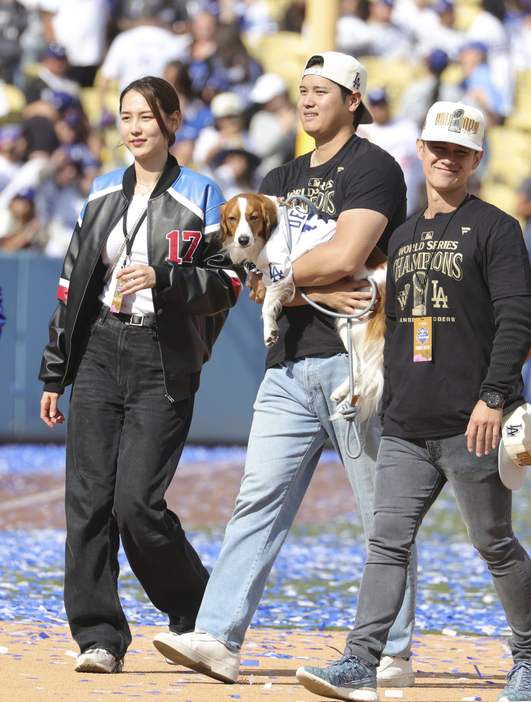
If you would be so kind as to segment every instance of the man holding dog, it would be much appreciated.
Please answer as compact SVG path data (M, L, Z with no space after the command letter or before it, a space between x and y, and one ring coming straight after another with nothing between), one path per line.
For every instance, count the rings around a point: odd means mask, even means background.
M302 684L317 695L338 699L368 701L378 700L376 671L390 628L397 617L404 593L411 548L423 518L448 480L451 486L471 540L488 567L512 632L509 642L515 662L498 702L531 701L531 560L511 529L511 493L506 462L498 464L499 440L502 418L524 404L521 370L531 345L531 269L519 222L495 207L467 193L467 179L483 158L484 114L462 103L437 102L430 108L417 149L426 180L428 208L396 230L390 242L386 298L385 388L384 393L385 420L376 469L374 505L375 513L354 628L348 635L344 656L326 668L301 667L296 674ZM521 430L511 419L504 432Z
M330 438L345 466L361 513L366 534L370 532L373 516L374 469L381 431L378 416L360 423L361 458L349 459L346 444L346 421L342 418L331 419L338 407L329 397L348 375L347 356L333 319L316 311L298 296L284 308L279 319L280 338L267 355L266 373L257 396L248 447L245 473L232 518L228 524L222 550L211 576L196 623L196 631L187 634L159 633L153 643L162 654L175 662L226 682L237 681L241 644L263 592L270 571L302 501L326 441ZM406 218L406 192L402 170L388 153L355 134L358 124L373 122L369 111L363 102L367 81L366 69L353 57L329 51L311 57L304 68L298 103L299 116L306 132L315 139L316 150L270 172L262 183L261 192L285 198L293 194L303 194L315 204L321 217L338 220L335 237L294 262L294 281L317 301L349 315L367 306L368 293L356 291L358 286L343 279L362 266L376 244L386 253L389 237ZM379 675L380 685L409 686L415 682L409 655L414 621L416 563L412 562L410 583L401 612L389 637ZM258 291L250 295L259 301Z

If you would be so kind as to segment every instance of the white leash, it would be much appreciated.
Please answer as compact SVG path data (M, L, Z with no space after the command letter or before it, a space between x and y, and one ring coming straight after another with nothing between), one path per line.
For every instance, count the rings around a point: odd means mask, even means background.
M371 301L365 309L350 315L334 312L321 306L310 299L301 289L296 289L302 298L317 310L329 316L337 318L345 318L347 322L347 348L349 375L350 400L345 399L339 408L339 410L347 422L346 445L346 453L350 458L355 459L361 455L362 449L358 428L355 420L358 412L357 407L351 403L354 396L354 376L352 340L351 336L352 320L361 317L369 311L375 303L378 292L376 284L372 277L368 277L368 281L371 285L372 293ZM288 252L292 251L292 239L287 206L280 209L285 225L285 233ZM286 204L298 199L307 204L313 214L317 214L318 210L310 200L302 195L292 195L285 200ZM357 447L355 451L351 452L350 448L353 432Z

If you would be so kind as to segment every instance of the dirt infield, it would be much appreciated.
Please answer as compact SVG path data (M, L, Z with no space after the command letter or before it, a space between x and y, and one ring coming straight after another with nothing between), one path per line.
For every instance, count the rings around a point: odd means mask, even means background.
M121 675L76 674L73 669L73 653L76 649L66 627L0 621L0 701L5 702L45 702L66 698L72 702L98 702L112 699L111 695L120 695L122 700L152 699L153 695L169 696L185 702L208 702L238 699L247 702L268 698L274 702L310 702L322 699L305 690L296 680L295 671L301 665L323 665L339 656L330 646L343 649L346 631L309 632L272 630L250 630L242 651L241 675L236 685L224 685L195 672L168 665L152 646L151 641L157 630L150 627L132 627L133 643L126 657L124 671ZM484 702L494 702L504 685L504 677L511 664L503 640L483 637L453 637L430 635L416 635L413 648L416 683L412 689L379 689L380 700L397 699L421 702L450 702L462 700L480 700Z
M98 702L120 694L124 700L151 699L152 695L172 696L185 702L252 701L267 697L276 702L310 702L321 699L302 688L295 677L296 668L306 664L325 665L340 655L330 647L343 650L346 631L294 631L275 629L250 629L243 648L241 674L237 684L230 686L215 682L204 676L184 669L167 665L151 644L157 628L132 625L133 643L126 657L124 673L120 675L75 674L72 661L78 651L66 625L20 621L0 621L0 702L37 702L67 698L73 702ZM497 638L430 635L415 635L413 648L416 686L404 690L380 689L380 700L399 699L422 702L449 702L464 700L495 701L504 684L504 677L512 663L505 641ZM188 464L180 467L167 495L169 506L178 513L187 529L197 526L224 527L230 517L243 471L243 464L224 465ZM63 477L58 472L51 474L0 475L0 529L64 528ZM339 519L359 525L356 506L343 468L337 463L319 465L296 521L300 524L325 523Z
M231 516L244 469L243 462L219 466L208 464L187 464L180 466L166 496L168 504L179 516L185 528L200 526L226 526ZM44 527L65 528L64 507L64 475L56 472L51 474L0 475L0 529L26 529ZM344 468L338 463L323 463L318 467L296 519L296 523L324 523L340 517L350 517L355 523L357 508Z

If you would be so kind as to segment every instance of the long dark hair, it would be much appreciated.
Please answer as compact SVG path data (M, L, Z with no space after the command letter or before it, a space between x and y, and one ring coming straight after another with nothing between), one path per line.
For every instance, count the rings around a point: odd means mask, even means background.
M119 108L121 113L123 99L126 94L133 90L140 93L146 100L154 116L161 131L168 141L168 149L175 143L175 134L169 130L163 119L162 112L168 119L176 111L181 112L180 101L175 88L167 81L161 78L150 76L146 76L130 83L122 92L119 99Z

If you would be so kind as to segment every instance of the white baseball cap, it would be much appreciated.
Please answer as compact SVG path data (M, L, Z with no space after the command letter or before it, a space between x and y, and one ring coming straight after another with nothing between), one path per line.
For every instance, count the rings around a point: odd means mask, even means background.
M318 75L328 79L344 87L353 92L358 90L361 94L361 101L360 108L363 110L360 122L364 124L369 124L373 123L373 117L363 101L367 85L367 72L365 67L353 57L342 53L329 51L323 53L313 54L311 58L317 57L322 60L322 66L318 65L309 67L305 66L302 76L311 75Z
M215 118L219 118L229 116L237 116L242 114L245 108L245 105L242 97L236 93L224 92L216 95L212 100L210 106L211 111Z
M499 446L498 459L498 465L500 477L504 485L511 490L519 490L524 484L528 468L531 464L531 406L526 402L504 417L502 421L502 439Z
M483 151L484 125L484 117L482 111L459 102L441 102L434 103L428 111L421 135L422 141L447 142L457 144L478 151Z
M264 73L257 79L249 95L251 101L258 104L264 104L268 102L279 95L286 93L288 91L288 87L284 79L279 74L273 73Z

